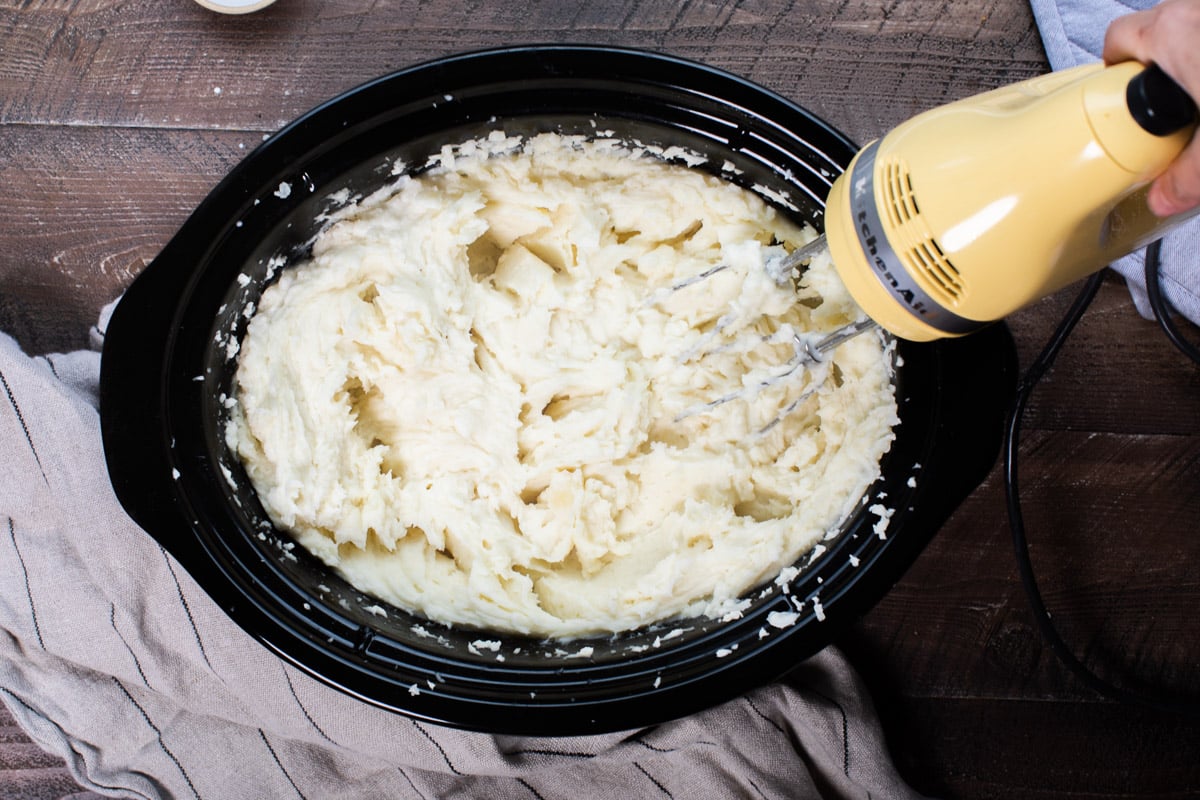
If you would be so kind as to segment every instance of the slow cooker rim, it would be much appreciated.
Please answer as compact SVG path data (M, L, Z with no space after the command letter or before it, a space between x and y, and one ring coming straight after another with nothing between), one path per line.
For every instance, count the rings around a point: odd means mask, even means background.
M197 534L200 541L168 548L184 563L189 572L200 572L210 582L228 581L236 596L233 603L222 604L226 611L266 645L311 673L311 664L328 659L329 663L316 675L350 694L388 708L446 724L472 727L485 707L501 709L483 724L511 726L514 721L503 709L519 705L527 715L521 719L522 732L572 732L585 708L589 731L627 727L629 722L648 723L665 712L675 716L711 704L714 696L696 690L686 697L679 689L701 685L720 694L731 694L728 687L737 685L739 693L750 683L758 683L766 676L777 677L782 665L754 657L758 651L732 655L704 674L657 692L628 693L625 698L606 698L601 701L579 703L569 697L527 705L510 701L468 703L459 713L449 713L439 704L409 693L407 686L385 681L365 695L354 682L383 680L374 674L364 679L360 665L341 652L332 654L311 641L304 631L279 631L289 623L268 613L258 620L254 616L265 609L260 606L249 612L243 603L256 604L248 585L237 586L241 577L235 574L214 575L221 569L212 552L205 552L206 542ZM285 145L295 146L291 138L312 136L316 116L340 115L342 103L368 87L378 87L429 68L444 70L448 64L478 64L474 59L501 57L514 53L533 55L542 59L566 53L599 54L621 53L636 60L649 59L648 63L670 63L683 70L698 69L697 74L716 75L789 108L811 122L852 154L853 148L845 137L801 107L748 81L715 68L682 59L625 48L607 48L600 46L557 45L548 47L528 46L488 49L427 62L369 81L327 102L293 122L253 152L221 182L168 245L162 257L171 258L209 224L214 214L221 222L219 208L223 193L239 194L239 181L245 181L248 170L240 169L243 165L266 161L260 172L270 172L272 154L285 151ZM822 626L821 642L851 621L852 606L863 604L841 599L826 604L824 620L817 620L811 611L803 624L772 638L774 654L789 653L796 659L815 652L815 642L805 642L802 633L815 621ZM200 276L194 275L191 282L181 288L177 276L173 285L182 298L172 321L163 354L162 367L169 375L179 336L189 328L185 305ZM199 525L204 511L195 507L185 491L181 496L177 480L174 491L163 492L172 497L172 507L166 516L175 516L175 524ZM165 396L159 398L169 412L162 416L161 436L173 438L177 432L172 417L172 388L161 387ZM899 549L895 542L901 541L906 549L919 551L925 542L914 533L902 540L896 538L876 552L876 560ZM179 457L172 441L165 460L172 471L190 471L194 465ZM123 483L124 491L118 491L123 503L132 491L131 482L114 476L114 484ZM111 410L121 398L111 390L102 406ZM349 649L352 653L369 649L370 641L364 646L357 642ZM115 438L106 436L106 452L117 446ZM188 378L176 373L174 384L177 388ZM272 172L268 184L285 168L280 166ZM897 567L908 566L898 557L890 562ZM209 466L208 480L221 480ZM746 631L748 622L727 629ZM860 590L856 598L865 601L869 593ZM466 719L463 710L469 710L476 718ZM339 676L328 674L334 670L346 670ZM876 566L877 574L884 577L884 571ZM853 616L863 609L854 608ZM653 697L658 703L645 702Z

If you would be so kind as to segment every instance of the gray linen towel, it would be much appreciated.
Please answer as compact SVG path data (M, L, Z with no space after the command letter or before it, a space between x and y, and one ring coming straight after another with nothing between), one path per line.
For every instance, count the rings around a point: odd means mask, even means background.
M446 729L380 710L333 690L285 663L238 628L173 559L123 513L109 486L101 448L96 404L99 354L91 350L29 359L9 337L0 335L0 663L0 698L35 742L63 758L80 785L104 796L135 798L467 798L545 800L560 798L915 798L890 761L871 704L858 677L832 648L799 666L793 677L692 717L646 729L572 738L494 736Z
M1154 6L1153 0L1031 0L1031 6L1051 67L1056 71L1100 60L1107 28L1114 18ZM1162 238L1160 281L1163 296L1175 309L1194 323L1200 325L1200 218L1195 218ZM1147 295L1144 274L1146 252L1140 251L1116 261L1111 267L1125 278L1135 305L1141 316L1152 319L1153 315Z

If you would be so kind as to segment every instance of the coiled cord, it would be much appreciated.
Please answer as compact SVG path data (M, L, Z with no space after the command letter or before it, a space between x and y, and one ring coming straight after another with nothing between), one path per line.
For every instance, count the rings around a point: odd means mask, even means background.
M1043 639L1064 666L1084 684L1100 695L1109 699L1158 711L1200 718L1200 703L1146 692L1135 692L1102 679L1077 658L1052 621L1041 594L1031 561L1020 500L1019 471L1019 442L1022 418L1029 398L1040 380L1050 368L1066 340L1095 297L1103 280L1103 272L1098 272L1089 279L1041 352L1021 378L1006 423L1003 451L1003 465L1007 508L1019 575L1036 624ZM1171 318L1171 313L1160 291L1161 241L1156 241L1147 248L1145 271L1148 294L1153 312L1160 326L1172 342L1195 363L1200 364L1200 350L1183 338Z

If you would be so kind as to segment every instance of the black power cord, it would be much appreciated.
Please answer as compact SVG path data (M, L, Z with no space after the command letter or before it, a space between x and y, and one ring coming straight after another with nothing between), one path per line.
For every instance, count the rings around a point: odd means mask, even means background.
M1162 294L1160 282L1161 256L1161 240L1156 240L1147 249L1145 260L1145 279L1148 297L1152 310L1159 325L1170 341L1183 353L1195 363L1200 364L1200 349L1184 338L1173 321L1170 308Z
M1080 661L1054 625L1042 597L1032 566L1020 502L1018 454L1021 423L1028 400L1039 381L1050 368L1066 340L1096 295L1103 280L1103 272L1098 272L1088 280L1042 351L1027 370L1018 384L1014 401L1008 415L1004 439L1004 458L1003 463L1007 509L1020 578L1041 636L1062 663L1086 686L1106 698L1155 710L1200 718L1200 703L1129 690L1102 679ZM1156 241L1147 248L1145 274L1151 306L1160 326L1175 345L1196 363L1200 365L1200 351L1182 337L1172 320L1159 286L1161 241Z

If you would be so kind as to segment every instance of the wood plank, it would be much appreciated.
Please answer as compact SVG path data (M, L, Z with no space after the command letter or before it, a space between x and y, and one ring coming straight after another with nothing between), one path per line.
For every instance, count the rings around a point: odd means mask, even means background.
M4 704L0 702L0 790L5 798L16 800L57 800L78 793L80 789L61 759L48 753L32 742L22 729L17 726L16 721Z
M1104 701L1074 678L1043 643L1028 609L1015 568L1004 509L1001 476L997 469L950 521L892 591L840 643L869 685L898 763L916 786L944 798L1059 797L1186 797L1200 785L1194 753L1200 752L1200 720ZM1200 554L1193 521L1200 510L1200 439L1194 436L1122 435L1064 431L1032 431L1022 445L1023 502L1035 568L1047 606L1072 651L1103 678L1138 692L1152 692L1194 704L1200 702L1200 624L1195 615L1200 589L1193 567Z
M1110 270L1101 291L1061 351L1052 371L1046 375L1030 400L1027 416L1030 427L1128 432L1187 434L1200 433L1200 369L1177 351L1155 323L1138 315L1122 278ZM1009 318L1023 367L1031 363L1049 339L1080 288L1075 285ZM1189 340L1200 344L1200 332L1185 320L1176 320Z
M157 253L211 188L258 140L258 134L116 128L8 126L0 131L0 180L7 188L4 223L0 232L0 330L14 336L31 354L82 347L102 305L115 298Z
M0 30L5 37L5 54L0 62L0 122L274 130L317 103L377 75L454 52L535 40L640 47L699 60L754 80L800 102L863 142L925 107L1046 71L1045 60L1029 11L1023 4L944 2L897 5L862 0L772 4L749 2L683 4L654 0L573 5L545 2L517 6L404 0L370 5L343 0L281 2L260 13L241 17L216 15L192 3L174 3L167 14L158 3L109 0L9 3L0 4Z
M8 800L101 800L101 796L89 792L84 793L65 766L58 767L30 768L0 772L0 785L3 789Z
M1200 783L1196 726L1179 718L1133 712L1110 704L1045 701L997 701L989 699L925 698L916 701L904 700L878 707L901 775L921 792L947 800L1085 800L1178 799L1195 797Z
M1128 679L1200 701L1200 675L1190 667L1200 661L1200 622L1191 611L1200 605L1200 584L1193 565L1200 561L1200 545L1193 520L1200 516L1200 438L1034 431L1022 445L1021 493L1033 563L1047 607L1068 642L1090 667L1116 682ZM868 648L883 657L864 662L886 664L899 692L908 696L964 696L1027 699L1059 697L1094 699L1095 695L1069 675L1040 640L1018 579L1004 504L1002 481L998 468L943 528L907 574L857 628L848 645Z
M387 70L460 50L511 43L528 30L546 31L543 39L647 47L705 61L750 77L850 126L847 133L864 139L921 107L1044 69L1041 51L1026 8L997 13L965 3L922 4L902 15L877 4L824 2L768 8L752 3L685 6L650 2L602 3L579 9L546 2L521 13L502 5L404 2L378 4L366 13L355 2L281 3L261 14L229 18L183 2L166 14L159 4L89 1L0 3L0 27L7 39L0 65L0 117L6 186L21 187L12 224L0 232L17 258L0 266L0 323L33 352L77 347L98 306L112 298L158 250L201 195L194 187L212 185L263 132L275 129L322 100ZM116 132L84 133L90 127L177 130L177 137ZM194 129L237 131L234 139L190 132ZM44 125L64 124L71 133L34 126ZM920 60L910 58L914 45L924 54Z

